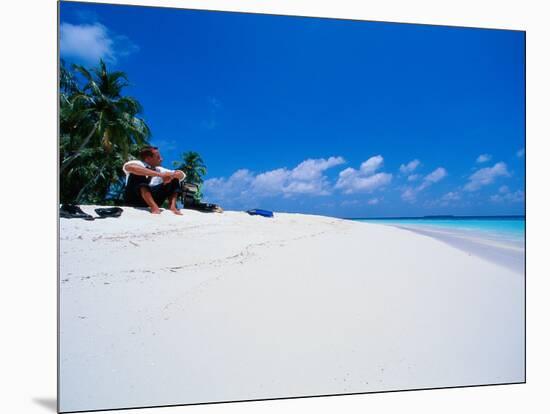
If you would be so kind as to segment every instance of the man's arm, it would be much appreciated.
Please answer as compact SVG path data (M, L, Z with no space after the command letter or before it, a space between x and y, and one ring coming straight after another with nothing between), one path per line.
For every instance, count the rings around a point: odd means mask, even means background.
M154 170L148 169L137 164L132 163L128 163L127 165L126 163L124 170L128 173L129 173L141 176L154 176L163 178L169 176L170 174L171 173L162 172L158 172Z
M183 171L179 170L169 170L162 167L158 167L161 172L165 174L162 178L163 178L163 182L166 184L168 183L175 178L179 180L180 182L184 180L186 176L186 175Z
M186 175L183 171L179 170L175 170L174 173L174 177L181 181L185 179Z

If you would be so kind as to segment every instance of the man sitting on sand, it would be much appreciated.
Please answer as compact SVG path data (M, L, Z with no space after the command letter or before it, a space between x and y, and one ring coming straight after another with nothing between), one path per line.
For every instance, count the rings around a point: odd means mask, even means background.
M161 214L160 206L168 199L169 209L175 214L182 215L176 205L177 197L181 192L180 183L186 176L184 172L179 170L170 170L160 166L163 160L157 147L147 146L141 150L139 156L141 160L132 160L124 164L123 169L126 175L126 187L124 193L124 199L126 204L130 206L141 207L149 207L152 214Z

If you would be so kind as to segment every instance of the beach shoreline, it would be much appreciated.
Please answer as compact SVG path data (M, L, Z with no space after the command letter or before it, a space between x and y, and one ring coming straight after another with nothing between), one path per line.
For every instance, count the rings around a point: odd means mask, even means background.
M445 216L438 219L432 217L410 218L366 219L350 219L358 222L378 224L395 227L444 242L450 246L460 250L509 269L521 275L525 275L525 245L524 216L494 216L484 217L480 216L464 217ZM510 227L509 223L517 223Z
M121 217L92 221L60 219L60 404L63 411L269 398L520 382L524 381L524 275L423 235L390 226L312 215L278 213L271 219L230 211L216 215L184 209L181 217L166 211L156 217L144 210L125 208ZM91 214L95 206L81 206Z
M489 239L480 235L472 236L464 232L435 229L424 226L403 226L395 225L395 227L439 240L453 247L491 262L495 264L509 269L521 275L524 275L525 269L525 250L522 243L506 243Z

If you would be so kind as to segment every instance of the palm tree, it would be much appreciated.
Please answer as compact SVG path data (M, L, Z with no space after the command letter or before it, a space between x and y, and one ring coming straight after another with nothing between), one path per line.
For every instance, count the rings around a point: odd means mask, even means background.
M182 161L178 162L174 162L174 166L178 169L183 171L186 175L186 181L192 183L196 185L201 185L203 182L203 177L207 172L207 168L202 158L198 152L193 151L189 151L182 154Z
M105 63L101 60L98 68L89 71L80 65L73 65L74 70L85 78L86 83L81 92L73 94L65 106L69 113L61 115L61 130L65 129L73 137L78 137L78 144L62 160L60 168L61 175L82 153L84 149L90 147L96 148L101 146L106 153L110 153L114 144L118 146L125 158L128 154L131 143L142 145L146 144L151 134L149 128L143 120L137 116L142 110L141 106L138 101L131 97L121 96L122 89L128 85L126 73L118 71L108 72Z
M69 71L61 61L60 70L60 193L62 202L102 202L111 185L120 180L122 173L121 166L132 155L136 155L138 146L147 144L151 133L145 122L137 115L143 111L138 101L130 97L122 96L122 89L128 85L126 73L118 71L109 72L104 62L100 61L98 68L88 70L78 65L72 65L73 72ZM78 85L75 74L81 75L85 81L82 89Z
M198 186L199 190L194 197L199 201L202 196L201 191L201 187L204 181L203 178L207 172L207 168L202 158L198 152L193 151L189 151L182 154L182 161L178 162L174 162L174 166L178 169L183 171L186 175L186 182L194 184Z
M77 82L73 73L67 68L63 59L60 60L59 75L60 73L59 83L60 93L62 97L72 96L73 95L80 92Z

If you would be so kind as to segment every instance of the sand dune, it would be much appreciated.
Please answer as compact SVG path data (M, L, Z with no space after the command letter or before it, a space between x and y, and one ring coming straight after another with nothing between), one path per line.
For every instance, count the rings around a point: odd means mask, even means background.
M239 212L208 214L185 210L181 218L166 211L158 217L141 210L126 208L121 218L92 221L60 220L60 404L62 411L194 403L496 383L522 382L524 378L524 298L523 275L423 235L383 225L352 222L328 217L278 213L272 220Z

